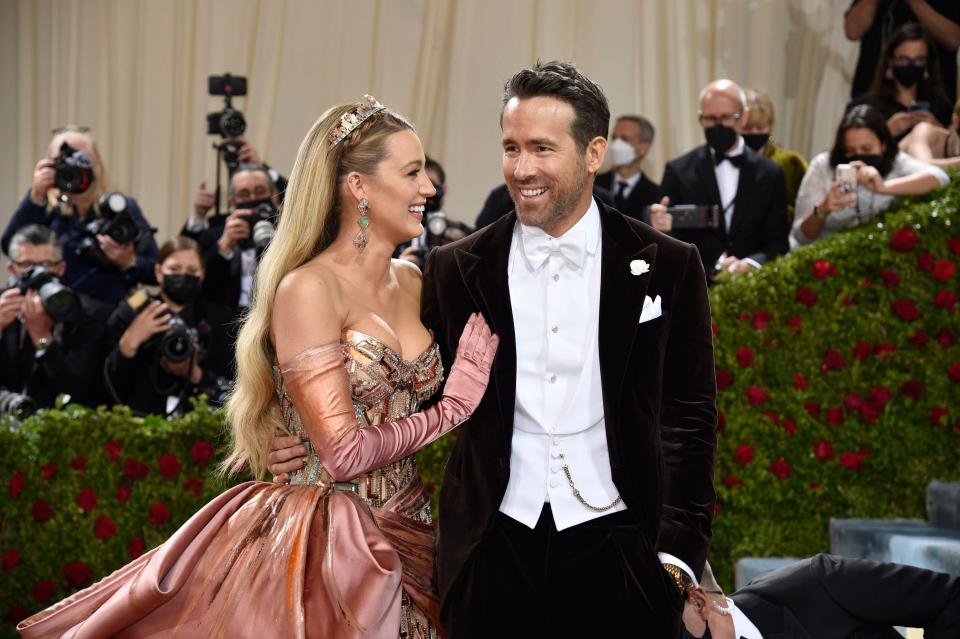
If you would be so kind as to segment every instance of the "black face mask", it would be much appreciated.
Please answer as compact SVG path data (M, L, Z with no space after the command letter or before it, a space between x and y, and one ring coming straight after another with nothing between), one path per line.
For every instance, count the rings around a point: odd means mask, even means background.
M907 88L911 88L915 85L923 78L925 71L924 67L911 64L905 65L893 65L890 67L895 80L901 85Z
M882 172L881 169L882 159L882 155L876 154L855 154L857 155L848 156L846 159L847 162L860 161L867 165L872 167Z
M704 129L705 137L708 145L718 154L722 154L729 150L736 142L737 138L737 132L732 128L719 123L711 127Z
M189 274L170 274L163 276L162 290L175 304L188 304L197 298L201 290L201 279L197 276Z
M746 133L742 134L746 145L753 150L759 152L768 142L770 138L770 133L753 133L751 134Z

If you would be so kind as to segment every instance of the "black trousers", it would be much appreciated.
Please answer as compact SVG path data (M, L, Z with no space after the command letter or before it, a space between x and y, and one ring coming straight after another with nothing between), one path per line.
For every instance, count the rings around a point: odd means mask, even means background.
M652 544L628 510L621 511L557 532L549 504L545 505L534 530L499 512L489 535L468 564L444 607L444 620L449 639L501 637L631 637L678 638L682 600L679 591L661 565Z

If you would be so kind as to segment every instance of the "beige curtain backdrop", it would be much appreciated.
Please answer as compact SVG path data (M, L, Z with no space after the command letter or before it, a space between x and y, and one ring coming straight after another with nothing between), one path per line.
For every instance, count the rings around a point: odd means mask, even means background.
M777 108L775 139L809 157L828 146L845 103L857 47L843 38L844 0L0 0L0 203L0 223L5 225L30 183L34 164L45 155L51 128L68 122L92 126L115 188L138 198L161 243L181 228L200 180L214 182L215 156L205 129L205 113L221 108L222 100L207 96L206 76L227 71L249 77L249 96L235 101L248 120L248 133L265 161L284 173L290 172L300 140L320 113L332 103L356 99L368 92L415 121L427 151L447 169L449 192L445 207L453 217L473 223L489 190L502 182L498 119L501 84L514 72L539 58L572 60L606 90L613 114L640 113L651 119L658 132L646 169L658 180L665 161L703 141L696 119L698 90L714 77L727 77L768 90Z

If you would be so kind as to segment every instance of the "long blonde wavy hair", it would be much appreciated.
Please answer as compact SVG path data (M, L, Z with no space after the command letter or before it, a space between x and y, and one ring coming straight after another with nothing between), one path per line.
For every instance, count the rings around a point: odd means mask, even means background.
M343 115L358 107L360 103L348 103L332 107L315 122L300 146L288 184L277 230L258 266L250 305L243 320L236 347L237 374L233 391L227 403L226 414L230 429L232 450L223 465L224 472L238 472L248 467L258 479L265 474L267 456L275 433L282 428L273 373L275 352L271 339L271 316L278 287L284 276L312 259L329 246L338 235L341 206L338 187L340 180L353 170L369 176L376 174L379 164L387 156L386 143L389 136L403 130L415 130L409 121L395 112L383 110L370 117L334 148L329 149L328 133L340 123Z

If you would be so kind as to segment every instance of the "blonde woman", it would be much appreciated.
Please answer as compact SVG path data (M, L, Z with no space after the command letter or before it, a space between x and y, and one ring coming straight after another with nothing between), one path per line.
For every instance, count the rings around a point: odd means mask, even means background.
M424 203L435 192L424 170L424 154L418 138L408 121L368 97L365 101L333 107L315 123L300 147L277 233L259 265L253 303L239 336L237 350L238 376L227 414L233 434L233 450L225 465L232 471L248 467L260 477L275 431L303 436L310 452L289 483L248 482L230 489L201 510L164 544L96 584L20 624L23 637L83 636L274 637L436 637L440 621L433 566L433 530L427 498L411 454L470 417L483 395L498 342L480 316L472 316L460 338L457 356L438 402L424 411L414 411L440 387L443 371L434 339L420 322L420 272L410 263L389 259L396 245L420 235Z
M33 224L49 227L56 233L63 248L66 270L64 276L65 283L75 289L110 304L118 303L133 285L140 283L155 284L154 269L158 249L150 227L134 198L127 198L126 206L139 231L134 241L118 242L108 233L101 233L93 237L87 231L87 226L100 215L99 200L109 189L107 170L89 128L70 125L53 130L46 157L39 160L35 167L30 188L14 213L0 240L0 246L6 253L12 236L21 228ZM81 166L90 167L87 174L74 170L74 175L83 175L82 179L76 179L68 190L63 192L57 187L55 164L57 160L66 160L75 167Z

